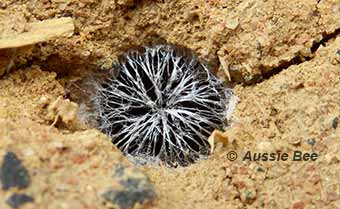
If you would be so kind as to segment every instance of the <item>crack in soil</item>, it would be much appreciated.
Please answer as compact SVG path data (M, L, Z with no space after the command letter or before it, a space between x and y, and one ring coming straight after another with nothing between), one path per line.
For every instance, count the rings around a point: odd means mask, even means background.
M248 83L244 84L248 86L260 83L279 73L284 70L288 69L290 66L294 65L298 65L307 61L311 60L314 56L303 56L299 53L293 58L289 61L285 62L274 68L268 71L261 74L260 77ZM334 31L334 32L329 34L325 33L325 32L321 34L322 36L321 40L317 42L314 42L311 48L310 48L312 55L316 53L320 46L320 45L325 46L326 46L326 44L329 40L334 39L339 35L340 35L340 28L339 28Z
M311 51L313 55L316 51L317 51L320 46L320 45L325 46L326 46L326 44L329 40L334 39L339 35L340 35L340 28L336 29L333 33L328 34L324 33L322 34L322 38L319 42L315 42L311 48Z

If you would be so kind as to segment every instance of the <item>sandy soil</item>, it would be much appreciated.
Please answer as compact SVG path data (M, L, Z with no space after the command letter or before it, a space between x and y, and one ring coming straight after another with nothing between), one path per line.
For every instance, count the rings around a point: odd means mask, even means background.
M14 208L14 203L21 202L20 208L160 208L250 208L291 208L296 209L329 208L340 208L340 130L338 126L340 114L340 2L336 0L307 1L261 1L187 0L165 1L104 0L100 1L86 0L19 1L2 0L0 6L0 89L0 179L6 179L6 172L16 172L15 168L3 171L10 152L14 153L18 159L10 162L24 175L11 180L14 186L8 189L0 188L0 208ZM214 72L232 85L239 100L230 126L223 131L221 140L216 137L214 153L207 159L185 168L172 169L160 166L134 166L110 143L110 139L98 131L83 124L77 115L82 88L77 83L90 74L107 69L116 58L130 48L140 45L169 43L182 45L191 49L209 64ZM295 150L319 154L317 161L250 162L241 159L247 151L256 152L280 152L292 155ZM51 33L37 33L35 24L41 21L64 17L72 18L74 28L67 18L67 31L55 32L51 26ZM13 194L25 194L33 199L24 201L14 200ZM231 150L239 155L237 161L231 161L226 158ZM27 34L41 34L33 43L26 40ZM17 40L18 46L4 47Z

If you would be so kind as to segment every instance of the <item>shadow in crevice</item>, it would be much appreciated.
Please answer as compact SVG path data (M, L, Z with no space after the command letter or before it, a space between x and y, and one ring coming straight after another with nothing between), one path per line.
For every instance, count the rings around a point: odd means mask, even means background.
M289 61L281 63L280 65L274 68L270 69L265 69L263 70L261 75L255 76L254 79L253 79L248 82L244 83L246 85L253 85L261 82L268 79L273 76L288 68L293 65L298 65L307 61L311 60L314 56L302 56L301 54L297 54L296 56ZM310 49L312 55L316 53L320 46L320 45L325 46L329 40L334 39L340 34L340 28L336 30L333 33L327 34L326 33L322 34L322 38L320 41L313 43L312 47Z
M340 28L338 28L338 29L334 31L335 32L329 34L323 33L322 35L322 39L318 42L313 43L313 44L310 50L311 50L311 53L314 53L319 49L320 45L325 46L326 46L326 44L330 39L334 39L335 38L339 35L340 35Z

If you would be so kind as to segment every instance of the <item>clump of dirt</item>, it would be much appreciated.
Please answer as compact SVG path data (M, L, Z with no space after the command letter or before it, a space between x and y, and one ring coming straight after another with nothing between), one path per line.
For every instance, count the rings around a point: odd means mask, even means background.
M37 65L24 70L20 69L2 79L0 83L0 107L1 105L0 112L1 118L15 121L19 118L25 118L39 122L44 122L46 117L46 112L44 107L48 104L48 100L56 100L58 96L63 96L65 91L58 81L55 79L57 74L41 71Z
M22 208L109 208L113 206L119 208L289 208L297 209L310 208L340 208L340 194L338 178L340 174L339 138L340 96L340 40L339 36L340 20L340 3L336 0L308 1L232 1L178 0L174 1L128 0L106 1L80 0L36 1L32 2L5 0L0 2L0 42L32 32L30 25L46 20L70 17L75 27L72 36L59 36L13 48L0 49L0 124L0 168L9 152L14 153L28 171L30 182L23 188L0 189L0 208L9 208L17 204ZM234 89L239 101L230 127L212 136L210 142L216 145L211 157L188 167L173 169L156 166L139 167L143 172L135 171L135 166L126 160L105 135L82 124L75 113L81 104L75 104L81 91L76 83L91 73L107 70L120 54L135 46L158 43L178 44L193 50L212 67L213 71L228 82L239 83ZM318 153L317 161L259 161L241 160L247 152L288 153L291 157L295 151ZM119 176L116 172L123 167L137 175ZM237 152L238 159L233 161L226 159L230 151ZM130 200L129 204L123 204L121 200Z
M127 169L134 166L124 158L117 148L113 146L108 137L96 130L79 131L72 133L66 131L62 132L56 128L38 124L28 119L23 119L19 120L15 123L1 118L0 123L0 134L1 138L0 149L0 166L4 163L4 156L9 152L15 153L25 167L28 171L29 178L29 182L19 189L13 187L8 190L0 190L0 208L9 208L7 202L13 192L17 191L30 196L35 201L25 204L21 208L105 208L103 194L112 187L118 189L117 185L121 184L119 179L114 178L114 170L116 166L124 167ZM5 170L1 170L2 175L16 176L15 172L7 174ZM23 179L23 172L16 175ZM137 178L142 178L140 173ZM129 178L132 178L130 173Z

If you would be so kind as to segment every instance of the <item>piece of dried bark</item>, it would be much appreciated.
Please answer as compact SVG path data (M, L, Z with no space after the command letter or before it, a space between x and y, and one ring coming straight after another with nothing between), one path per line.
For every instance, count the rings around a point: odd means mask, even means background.
M66 17L67 18L62 18L46 20L40 22L30 23L28 24L29 28L25 32L1 39L0 40L0 49L15 48L35 44L41 42L47 41L61 36L71 36L74 30L74 26L72 18Z

